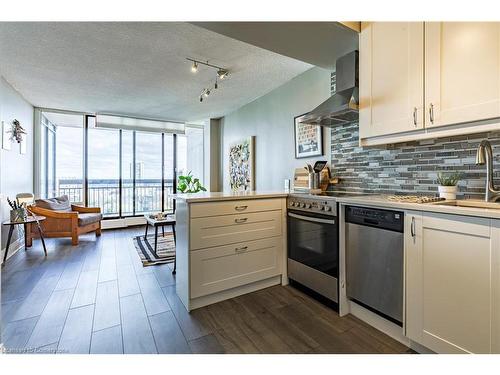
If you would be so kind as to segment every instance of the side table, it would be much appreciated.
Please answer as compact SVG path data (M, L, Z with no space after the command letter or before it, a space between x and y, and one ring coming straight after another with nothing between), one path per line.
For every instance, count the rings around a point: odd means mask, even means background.
M16 225L24 225L25 243L25 249L27 249L26 245L26 241L27 225L32 223L36 223L37 229L39 233L42 243L45 255L47 257L47 252L42 230L40 225L40 221L47 219L43 216L28 216L26 220L13 222L14 221L6 221L1 224L9 227L10 225L7 241L5 252L2 263L2 267L4 265L7 258L9 247L10 246L13 232Z

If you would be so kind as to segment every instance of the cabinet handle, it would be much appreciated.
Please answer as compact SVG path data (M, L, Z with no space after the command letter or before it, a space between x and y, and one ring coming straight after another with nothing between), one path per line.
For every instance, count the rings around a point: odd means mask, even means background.
M417 127L417 109L418 108L414 107L413 114L413 122L415 127Z
M235 248L235 252L238 253L245 252L248 248L248 246L245 246L241 247Z
M247 218L238 218L234 220L236 224L237 223L243 223L247 221L249 219Z
M412 217L410 231L411 229L411 236L414 237L415 237L416 233L415 235L415 217Z
M235 206L235 210L239 211L243 211L243 210L247 209L248 206L246 205L242 205L240 206Z
M432 103L430 103L429 111L429 115L431 123L432 124L434 124L434 107Z

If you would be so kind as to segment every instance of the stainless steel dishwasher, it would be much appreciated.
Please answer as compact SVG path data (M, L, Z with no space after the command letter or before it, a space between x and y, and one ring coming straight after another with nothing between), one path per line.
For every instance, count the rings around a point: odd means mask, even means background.
M403 286L404 216L402 212L352 206L347 206L345 210L346 234L346 267L347 297L357 303L402 326L403 308Z

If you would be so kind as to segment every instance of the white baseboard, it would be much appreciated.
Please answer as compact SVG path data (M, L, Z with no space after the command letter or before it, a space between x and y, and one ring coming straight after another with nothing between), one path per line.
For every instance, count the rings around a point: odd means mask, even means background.
M117 219L103 220L101 223L101 228L103 229L107 229L124 228L129 226L142 225L146 224L146 221L144 217L130 217L128 218Z

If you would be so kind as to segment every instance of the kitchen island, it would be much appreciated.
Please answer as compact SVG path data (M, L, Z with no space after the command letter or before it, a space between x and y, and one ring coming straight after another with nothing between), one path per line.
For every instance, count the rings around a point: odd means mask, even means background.
M230 192L210 192L191 194L178 194L174 197L176 201L177 261L176 292L188 311L240 295L279 284L286 284L286 202L287 192L253 192L244 193Z

